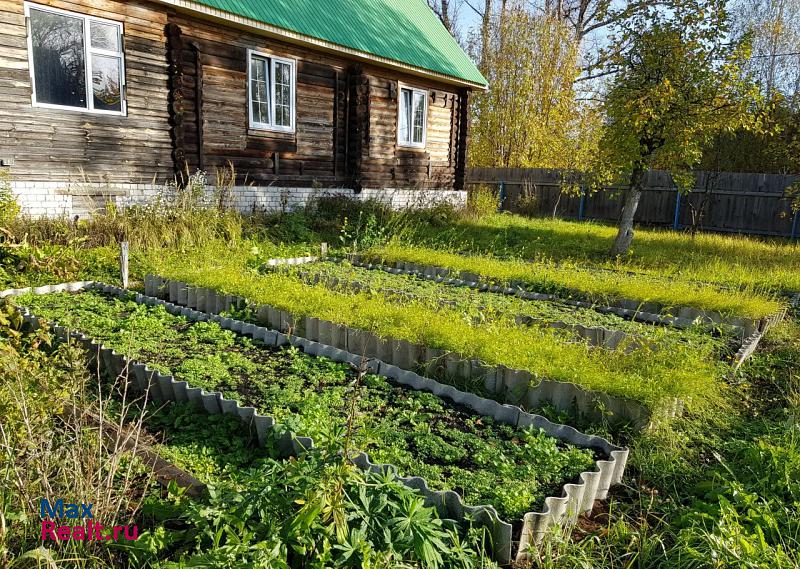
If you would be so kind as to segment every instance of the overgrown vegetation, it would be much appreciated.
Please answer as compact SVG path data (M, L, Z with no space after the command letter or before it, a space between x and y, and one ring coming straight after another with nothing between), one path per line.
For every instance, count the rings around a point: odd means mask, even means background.
M713 286L670 280L649 275L635 275L594 270L572 264L498 259L482 256L457 254L420 246L391 243L363 252L366 259L389 264L406 262L449 269L456 274L464 272L477 275L486 282L508 286L517 282L536 292L552 294L562 298L578 298L601 304L622 300L658 303L665 314L676 314L682 305L717 312L727 316L738 316L758 320L782 309L782 303L768 296L745 291L717 289Z
M165 408L151 403L145 413L144 427L164 438L157 450L179 467L200 477L209 487L202 498L192 498L173 485L165 497L151 496L143 504L143 515L152 522L139 540L122 548L132 567L224 566L307 567L385 567L412 566L487 569L495 566L484 554L487 544L483 530L456 527L437 518L433 510L423 507L417 493L392 479L363 474L341 458L342 440L326 439L323 445L290 460L276 459L274 447L257 448L251 432L236 419L225 415L205 415L189 404L173 404Z
M309 567L308 559L344 567L394 567L405 566L487 568L494 566L485 556L487 539L482 530L454 526L438 519L416 493L393 480L364 475L341 459L341 441L333 437L324 447L289 461L272 458L276 450L255 448L250 433L237 420L224 416L206 416L190 405L176 405L164 410L152 403L145 412L124 397L124 381L113 398L98 398L98 393L114 394L114 382L90 376L85 355L71 345L54 343L46 331L31 332L21 329L21 319L5 304L0 315L3 342L0 351L0 564L11 569L66 567L72 568L229 566ZM76 500L92 506L96 521L109 529L115 524L137 524L137 541L41 542L39 523L39 498ZM166 495L154 483L146 465L122 448L128 443L154 448L180 467L209 483L206 494L192 498L173 484ZM154 445L153 433L167 435L162 445Z
M36 314L85 333L115 349L191 384L239 400L244 406L255 406L292 432L324 441L344 438L354 377L345 365L304 355L294 348L274 350L225 330L213 323L187 323L185 319L169 315L162 307L152 308L88 292L77 295L57 294L19 298ZM458 489L469 505L492 504L504 518L517 519L541 505L541 500L594 463L591 452L569 448L558 449L557 441L538 432L517 429L471 413L429 394L391 385L385 378L369 375L361 381L356 409L354 446L369 453L374 461L396 464L404 476L423 476L433 489Z
M710 283L724 287L739 288L757 293L800 290L800 248L781 239L761 239L747 236L700 233L693 237L683 232L654 229L638 229L636 244L626 257L610 261L606 254L616 233L616 228L600 223L567 221L542 218L534 219L513 215L499 214L464 220L454 219L439 225L418 225L413 235L401 240L403 244L420 245L447 251L461 251L501 258L525 259L588 269L609 269L621 272L619 279L634 273L649 274L666 283Z
M467 358L476 358L488 364L530 371L537 379L545 378L575 383L586 388L630 398L657 407L670 397L691 397L702 393L704 398L695 400L701 405L711 402L719 386L716 380L718 363L690 345L675 346L673 353L638 350L629 354L592 350L584 344L566 343L556 331L537 328L521 328L511 321L475 323L450 307L428 308L419 303L399 305L384 298L371 297L365 293L348 293L330 290L320 285L312 286L285 274L260 274L243 270L249 263L247 253L235 254L227 249L203 249L191 255L165 256L152 260L152 265L159 275L241 296L258 305L267 304L298 316L311 316L374 332L381 337L399 339L453 352ZM200 259L214 259L213 263L199 263Z
M142 498L150 491L151 474L124 450L125 443L137 443L141 425L133 421L125 434L113 431L114 420L104 411L112 392L89 374L85 354L73 345L55 343L46 331L31 332L23 329L21 316L4 302L0 307L0 566L12 568L41 567L98 567L114 565L114 553L98 541L41 542L39 501L44 498L54 503L58 498L92 504L99 523L109 530L115 525L135 524ZM122 391L118 403L124 408L130 404ZM64 520L72 525L81 520Z
M800 323L795 318L772 331L760 351L743 371L726 406L701 416L689 415L668 431L639 437L632 445L632 480L596 519L570 538L558 536L537 551L540 566L549 568L632 567L684 568L705 567L761 569L771 568L792 569L800 567L800 480Z
M376 279L374 292L360 295L301 284L298 276L256 274L268 257L311 252L322 239L346 252L397 242L446 252L487 254L487 261L526 260L582 275L609 271L621 283L641 273L653 282L704 291L710 281L715 298L783 299L776 293L800 289L796 250L780 242L700 234L695 237L664 231L639 231L632 254L612 262L604 258L615 228L512 216L442 207L427 212L394 214L382 207L334 198L294 212L234 219L244 230L230 242L191 236L166 248L132 236L134 278L148 271L165 272L304 313L315 311L397 337L442 342L464 348L484 342L494 347L481 354L529 358L540 370L604 386L630 384L632 392L695 393L683 418L646 433L622 433L632 450L625 485L569 535L549 538L533 554L538 567L693 567L797 569L800 531L798 400L800 328L794 316L770 333L752 361L734 376L699 347L669 353L682 367L664 367L655 356L610 360L602 350L578 350L561 335L508 337L506 328L491 327L504 304L485 323L475 317L482 293L463 290L441 295L457 306L436 306L434 283ZM355 390L356 372L287 350L256 362L223 354L245 355L251 348L230 351L230 337L207 327L181 355L161 316L150 314L108 341L149 354L176 374L178 356L187 378L228 389L241 400L240 385L274 376L293 385L276 394L286 398L284 417L292 405L303 405L305 424L329 425L315 433L319 449L294 460L280 460L252 443L252 434L230 420L202 418L179 406L143 414L145 428L164 440L158 451L210 485L208 494L199 499L153 486L142 466L102 444L93 425L73 423L57 410L70 402L96 406L97 382L76 350L19 332L10 312L2 313L0 424L5 432L0 455L0 528L0 561L17 569L36 563L51 567L271 565L277 567L325 566L376 567L485 567L484 536L474 528L454 527L418 505L416 495L392 481L365 477L340 461L343 440L389 440L384 460L406 465L409 473L454 466L446 456L481 455L458 441L468 433L515 462L529 460L496 425L467 426L474 416L414 398L407 399L370 376ZM109 496L120 496L129 466L133 475L119 521L140 523L143 536L128 548L39 547L35 502L45 479L65 498L84 491L71 475L97 466L99 458L120 461ZM86 239L90 224L73 224L76 234L60 235L52 222L29 221L0 243L4 287L86 278L116 279L116 237ZM550 492L543 478L539 489L524 487L513 496L498 496L493 479L482 479L471 472L473 496L491 495L511 511L527 498L525 492ZM94 306L81 316L107 332L138 317L133 311L103 318ZM359 401L353 430L347 428L349 413L330 410L343 401ZM16 248L27 232L29 249L42 261L21 263ZM554 446L531 433L530 448L548 456ZM385 293L395 286L425 297L412 302ZM82 313L65 309L58 318L78 318ZM584 312L574 311L575 322L590 323ZM39 477L35 464L47 465L47 478ZM327 389L342 395L335 401L322 396ZM389 433L369 427L390 424ZM553 457L568 455L558 446ZM459 425L441 420L452 415Z
M515 321L520 317L544 327L554 323L563 323L570 326L605 327L609 329L625 331L634 339L648 338L652 342L657 342L665 348L675 342L686 340L700 344L715 341L707 328L700 326L684 329L642 323L625 319L616 315L556 302L525 300L515 296L493 294L442 284L408 275L397 275L382 270L357 267L343 260L338 262L326 261L298 266L291 266L277 269L296 275L307 283L321 282L327 287L336 290L364 290L369 294L390 298L392 302L410 304L417 302L435 308L446 306L461 312L464 317L479 322L500 320ZM566 333L566 339L575 339L574 335Z

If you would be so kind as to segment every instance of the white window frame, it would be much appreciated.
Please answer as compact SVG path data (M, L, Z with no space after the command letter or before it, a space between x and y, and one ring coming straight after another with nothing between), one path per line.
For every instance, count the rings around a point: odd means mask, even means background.
M278 56L269 53L252 50L248 50L247 57L247 100L249 125L250 129L288 133L294 133L296 125L296 86L297 82L296 71L296 60ZM268 59L270 72L268 89L270 94L269 108L271 123L256 122L253 112L252 87L252 63L253 57ZM290 66L290 125L274 125L276 104L275 91L275 67L276 63L284 64Z
M429 94L427 90L400 83L398 83L398 88L397 93L398 101L397 144L401 147L422 149L426 148L428 121ZM410 142L401 139L401 131L400 127L403 116L402 92L405 90L411 92L412 112L411 131ZM423 125L422 142L413 142L413 105L414 99L417 94L423 95L424 104L423 117Z
M29 70L32 90L31 97L33 107L52 109L95 114L102 114L120 116L127 116L126 70L124 36L124 26L122 22L82 14L29 2L24 2L24 12L26 24L29 66ZM36 98L36 89L30 13L31 9L57 14L84 20L84 53L86 80L86 107L78 107L38 102ZM121 111L114 111L94 108L92 61L92 55L111 56L120 60L120 87ZM91 46L91 22L116 26L119 30L120 52L95 48Z

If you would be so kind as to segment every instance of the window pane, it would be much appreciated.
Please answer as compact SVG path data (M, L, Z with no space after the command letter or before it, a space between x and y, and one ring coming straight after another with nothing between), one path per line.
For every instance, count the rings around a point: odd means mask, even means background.
M276 109L275 126L291 127L291 66L285 63L275 62L275 99Z
M399 141L407 143L411 142L411 123L412 91L405 89L401 89L400 106L399 135Z
M419 93L415 93L414 96L413 142L421 144L423 141L423 135L425 127L425 94Z
M253 119L254 122L265 124L270 124L269 107L269 68L267 59L257 57L252 57L251 62L251 95Z
M82 19L31 9L30 14L31 37L36 95L36 100L41 103L87 108L84 49L84 31Z
M91 21L90 26L91 47L93 48L119 52L120 48L119 27L115 25Z
M95 109L122 112L122 107L120 83L121 71L121 63L120 59L116 57L92 55L92 71L93 103Z

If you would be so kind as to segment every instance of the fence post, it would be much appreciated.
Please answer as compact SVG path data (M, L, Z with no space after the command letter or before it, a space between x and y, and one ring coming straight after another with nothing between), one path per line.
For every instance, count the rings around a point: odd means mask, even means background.
M800 217L800 209L798 209L794 215L791 232L790 240L797 240L798 236L798 225Z
M680 224L681 202L681 193L679 189L675 191L677 191L677 195L674 214L673 229L675 231L679 230L681 226Z
M585 214L585 210L587 195L587 191L586 187L582 186L581 189L581 194L579 206L578 219L580 222L584 219Z
M126 241L121 243L120 258L120 263L121 277L123 289L128 289L129 279L129 243Z
M503 205L505 201L505 182L501 180L499 183L499 195L498 212L501 212L503 209Z

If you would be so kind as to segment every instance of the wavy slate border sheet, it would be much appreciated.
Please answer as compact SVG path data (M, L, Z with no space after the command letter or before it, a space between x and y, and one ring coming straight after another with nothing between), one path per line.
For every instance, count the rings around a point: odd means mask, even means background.
M309 256L304 257L284 258L274 258L266 261L265 265L269 267L286 266L292 266L313 263L319 260L319 257Z
M740 337L744 339L751 337L758 331L764 332L783 318L786 312L782 310L759 320L743 318L726 317L715 311L707 311L687 306L679 307L677 316L665 316L660 314L665 306L654 302L644 303L632 300L622 300L602 307L588 302L561 298L554 295L530 292L524 289L524 283L510 283L511 287L504 287L483 282L479 274L464 272L460 273L444 268L400 261L396 262L395 266L369 263L360 255L347 255L348 259L353 265L370 269L376 269L395 274L406 274L455 286L464 286L484 291L516 296L531 300L541 300L554 301L613 314L641 322L672 325L679 327L686 327L702 323L713 325L726 325L734 328Z
M594 501L607 498L610 487L621 482L629 453L629 449L616 446L601 437L583 434L572 427L553 423L543 417L528 413L516 406L506 405L462 391L378 360L368 361L369 370L415 390L423 390L465 406L480 414L517 427L535 427L565 443L601 452L607 458L596 461L596 470L580 473L579 482L565 484L561 497L547 497L542 511L525 513L516 559L521 560L527 557L528 546L542 539L550 527L571 525L581 513L591 511ZM218 392L208 392L151 369L145 364L135 362L79 332L71 332L61 325L52 325L53 332L62 340L72 338L94 353L108 372L119 375L132 370L135 387L155 399L183 402L196 401L209 413L235 415L247 424L254 425L261 445L276 423L273 417L259 415L254 407L242 407L236 400L227 400ZM431 490L422 477L397 477L402 483L421 492L429 505L435 506L441 516L462 522L468 517L475 523L489 528L492 534L494 558L502 564L510 563L512 556L512 526L501 520L493 506L466 506L456 492ZM154 306L160 305L172 314L182 316L192 321L214 321L223 328L275 346L291 344L311 355L359 365L363 357L331 346L297 337L289 337L277 331L233 319L205 313L137 293L133 298L138 303ZM124 297L132 293L118 287L91 282L80 282L25 289L13 289L0 292L0 298L28 293L45 294L96 289L108 294ZM295 454L314 446L311 438L285 434L279 441L279 448L286 454ZM392 465L372 463L367 454L362 452L352 460L356 465L372 472L390 472L397 476L397 468ZM20 308L26 323L38 328L40 320L26 308Z
M344 350L387 362L409 371L423 369L426 376L456 378L479 385L506 403L532 409L548 403L561 411L572 413L577 412L595 421L627 422L640 429L650 428L654 420L673 418L682 413L683 403L676 399L666 401L654 411L637 401L597 391L587 390L575 384L545 379L536 379L530 372L499 366L489 366L476 359L465 359L457 354L401 340L382 338L371 332L311 317L298 317L268 305L256 306L258 320L276 330L331 345ZM153 275L145 275L145 293L184 306L217 314L228 311L237 306L248 306L245 298Z
M512 314L515 322L518 326L538 326L555 329L565 330L581 339L593 347L597 347L609 350L616 350L622 345L626 354L644 348L654 351L659 349L659 344L643 336L622 331L609 329L601 326L589 327L580 324L576 325L557 320L538 319L524 314ZM328 288L334 289L338 286L357 292L372 290L364 285L359 281L342 279L331 277L308 271L301 271L298 276L306 282L313 285L321 283ZM380 288L380 292L401 296L411 301L419 299L418 295L388 288Z

